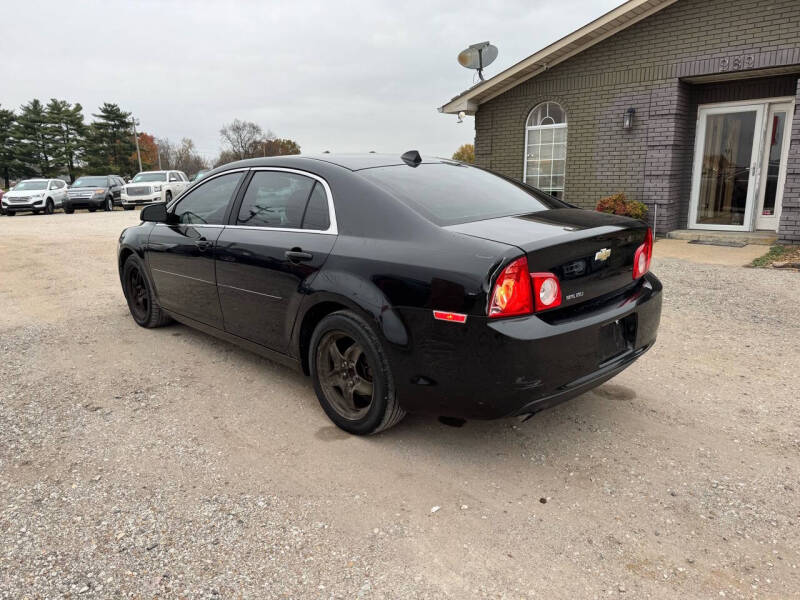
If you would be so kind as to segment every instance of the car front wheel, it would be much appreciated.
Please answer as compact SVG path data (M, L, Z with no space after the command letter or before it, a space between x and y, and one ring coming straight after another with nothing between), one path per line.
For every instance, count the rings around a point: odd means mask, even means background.
M51 199L47 199L45 209L45 214L49 214L47 215L53 214L55 209L53 200Z
M134 207L133 206L123 205L124 210L129 211L134 209Z
M144 264L138 256L130 255L124 264L122 276L123 290L132 316L137 324L146 328L153 328L162 326L171 322L171 318L161 308L154 296L151 285L146 273Z
M105 203L104 207L104 211L112 211L113 209L113 200L111 197L107 197Z
M380 340L372 329L361 317L350 311L341 311L330 314L319 323L312 336L309 353L310 372L320 404L328 416L338 427L352 434L361 435L375 434L396 425L405 414L396 397L391 371Z

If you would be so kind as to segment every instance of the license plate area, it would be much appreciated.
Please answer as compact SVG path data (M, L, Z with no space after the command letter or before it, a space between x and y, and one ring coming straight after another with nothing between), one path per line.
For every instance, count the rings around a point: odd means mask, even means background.
M629 352L633 350L636 336L636 327L637 325L636 314L632 314L606 325L600 328L598 335L599 362L601 366L605 363Z

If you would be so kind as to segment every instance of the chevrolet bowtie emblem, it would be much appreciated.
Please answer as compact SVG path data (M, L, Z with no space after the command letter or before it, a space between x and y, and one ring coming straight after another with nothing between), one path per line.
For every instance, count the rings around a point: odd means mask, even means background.
M595 253L595 261L603 261L607 260L610 256L611 254L611 250L607 248L604 248Z

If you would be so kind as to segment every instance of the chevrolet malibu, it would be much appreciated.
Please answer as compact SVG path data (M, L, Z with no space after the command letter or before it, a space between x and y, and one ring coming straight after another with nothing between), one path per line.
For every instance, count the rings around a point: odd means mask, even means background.
M660 318L662 285L649 270L653 246L651 230L641 221L578 209L531 187L470 165L443 159L423 159L415 150L398 157L380 155L264 158L228 164L213 171L173 202L152 204L141 211L142 223L124 230L119 240L118 267L123 290L134 322L148 328L162 326L173 319L310 374L321 407L336 425L353 434L372 434L393 426L408 412L477 419L530 415L594 388L622 371L654 345Z

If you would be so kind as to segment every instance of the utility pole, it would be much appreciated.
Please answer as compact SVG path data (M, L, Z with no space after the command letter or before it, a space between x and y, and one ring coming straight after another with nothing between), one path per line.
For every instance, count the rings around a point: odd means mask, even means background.
M157 143L155 143L157 151L158 161L158 169L161 170L162 170L161 162L161 158L160 147Z
M138 140L138 136L136 130L136 119L133 119L133 129L137 155L139 167L139 172L143 171L140 150Z

